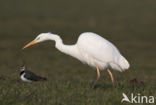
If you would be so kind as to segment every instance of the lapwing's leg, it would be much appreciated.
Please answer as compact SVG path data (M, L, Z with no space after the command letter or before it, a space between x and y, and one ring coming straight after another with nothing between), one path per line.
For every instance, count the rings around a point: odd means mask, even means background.
M99 67L96 63L97 74L97 78L93 85L94 88L97 82L100 78L100 72Z
M107 69L107 71L109 74L111 78L113 85L114 86L115 86L114 82L114 78L113 75L109 69Z

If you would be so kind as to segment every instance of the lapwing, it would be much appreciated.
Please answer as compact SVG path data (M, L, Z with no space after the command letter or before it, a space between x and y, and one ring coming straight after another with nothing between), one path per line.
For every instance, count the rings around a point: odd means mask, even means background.
M41 77L28 70L27 69L25 65L23 66L21 66L20 69L20 77L22 81L27 82L39 81L43 81L48 80L44 77Z

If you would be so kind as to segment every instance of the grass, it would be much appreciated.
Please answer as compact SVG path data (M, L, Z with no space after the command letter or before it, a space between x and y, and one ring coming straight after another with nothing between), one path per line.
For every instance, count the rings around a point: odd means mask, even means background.
M1 11L0 20L0 74L0 105L129 105L129 103L121 103L122 95L123 92L130 96L130 92L135 94L139 93L143 95L151 96L151 95L156 97L156 85L155 81L156 69L155 65L156 59L155 55L156 51L155 41L156 37L156 29L155 31L156 24L155 1L145 1L147 0L133 1L118 0L92 1L87 0L85 1L79 0L81 1L65 0L67 1L48 0L44 1L40 0L27 1L21 0L12 1L7 0L3 1L0 1L0 13ZM38 34L44 32L50 32L60 34L65 44L74 44L76 41L80 33L87 31L93 31L108 39L118 47L123 55L127 58L131 65L130 69L122 73L113 70L116 82L116 88L112 87L111 81L106 71L101 71L101 78L97 85L96 89L91 88L93 82L96 78L96 71L86 65L84 65L75 59L63 54L54 48L54 42L44 42L22 51L21 48L30 41ZM19 68L22 63L22 59L24 59L29 69L37 74L48 78L48 82L26 83L20 81L19 74ZM145 85L134 84L129 81L135 78L139 81L143 81Z

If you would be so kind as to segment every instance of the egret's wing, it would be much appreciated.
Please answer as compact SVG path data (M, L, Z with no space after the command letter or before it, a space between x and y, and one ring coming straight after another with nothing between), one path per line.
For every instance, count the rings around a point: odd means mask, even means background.
M95 63L99 65L100 68L104 69L109 66L110 67L116 70L121 71L125 70L129 68L129 64L127 60L121 55L119 51L114 44L113 44L104 38L94 33L82 33L78 39L77 46L82 56L80 60L83 62L87 63L92 66L95 67Z
M117 55L119 55L120 54L118 50L112 43L100 36L96 34L92 33L85 33L84 35L82 34L78 40L78 46L82 52L83 53L85 53L100 61L106 62L111 61L112 61L114 56Z

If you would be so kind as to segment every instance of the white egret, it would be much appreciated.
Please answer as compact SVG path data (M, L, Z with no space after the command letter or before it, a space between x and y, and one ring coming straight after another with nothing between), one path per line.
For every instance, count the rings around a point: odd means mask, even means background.
M112 68L113 69L121 72L129 68L130 65L129 64L127 60L121 54L117 48L110 42L97 34L90 32L84 32L86 33L82 33L79 37L76 44L72 45L65 45L59 35L54 34L50 33L42 33L37 36L34 40L23 47L23 49L28 47L34 44L48 40L51 40L56 42L55 45L56 48L60 51L71 56L76 58L82 62L88 64L88 65L96 68L97 70L97 78L95 83L99 80L100 76L100 70L102 70L106 69L109 74L113 84L114 86L114 78L110 70L108 69Z

